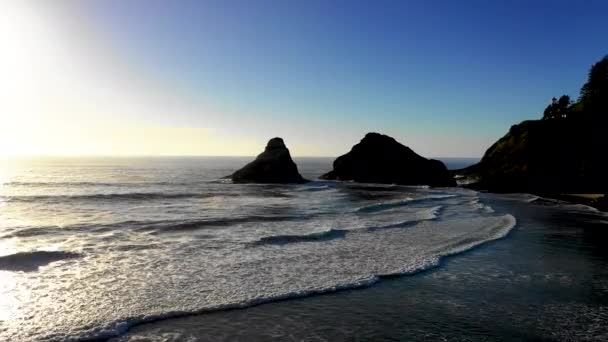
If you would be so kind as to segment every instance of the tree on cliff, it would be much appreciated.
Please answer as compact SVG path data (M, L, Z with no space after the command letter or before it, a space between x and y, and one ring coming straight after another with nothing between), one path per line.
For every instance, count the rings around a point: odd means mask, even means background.
M551 104L546 107L543 114L543 120L557 119L569 117L571 102L569 95L563 95L558 99L554 97Z
M543 120L546 120L553 119L555 114L555 108L557 101L558 100L554 97L553 96L551 104L548 105L545 109L543 115Z
M590 70L588 75L588 79L581 89L580 94L579 101L584 107L584 111L589 114L596 115L603 114L608 116L608 56L605 56L603 59L593 65Z

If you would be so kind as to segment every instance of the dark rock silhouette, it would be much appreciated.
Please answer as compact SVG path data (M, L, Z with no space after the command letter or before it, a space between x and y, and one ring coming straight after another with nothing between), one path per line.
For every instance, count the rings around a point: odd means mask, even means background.
M457 174L477 177L480 181L471 187L498 192L531 192L548 195L570 192L608 192L608 159L606 159L605 125L593 118L584 119L525 121L517 125L512 126L509 132L490 147L486 152L480 163L466 169L454 171Z
M307 182L299 173L296 165L291 158L289 150L285 145L282 138L277 138L272 139L268 142L264 152L258 155L256 159L242 168L232 174L230 177L234 183L302 183Z
M417 154L409 148L401 144L391 137L377 133L368 133L359 143L353 146L350 152L337 158L333 164L333 170L320 177L329 180L351 180L356 182L413 185L448 186L455 186L456 182L441 161L427 159Z
M608 55L592 66L588 74L588 79L581 89L578 101L573 103L567 95L554 99L544 112L543 120L524 121L511 127L510 131L490 147L477 165L461 170L453 171L456 175L479 181L468 186L498 192L532 192L553 197L559 196L565 193L606 193L608 189L608 161L606 154L608 143L605 137L608 124ZM598 201L605 205L606 199Z

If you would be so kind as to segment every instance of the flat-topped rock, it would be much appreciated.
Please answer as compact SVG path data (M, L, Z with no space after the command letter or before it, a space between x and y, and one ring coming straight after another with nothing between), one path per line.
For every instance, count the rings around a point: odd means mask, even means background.
M302 183L307 182L299 173L296 165L291 158L290 153L282 138L277 137L269 140L264 151L256 159L235 172L230 177L234 183Z
M368 133L359 143L353 146L350 152L337 158L333 164L333 170L320 177L329 180L339 180L360 182L408 185L455 186L456 182L441 161L423 158L408 147L397 142L394 138L378 133Z

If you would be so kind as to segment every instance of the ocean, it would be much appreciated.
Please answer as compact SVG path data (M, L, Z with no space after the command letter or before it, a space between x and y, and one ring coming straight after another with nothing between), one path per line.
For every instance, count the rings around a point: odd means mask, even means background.
M606 215L591 208L544 199L527 194L493 195L460 188L438 188L322 181L316 178L330 169L330 158L295 158L302 175L314 181L301 185L232 184L223 178L252 158L171 157L163 158L70 158L5 161L0 176L0 341L112 340L117 341L241 341L520 340L607 340L608 313L608 258L606 252ZM463 160L445 162L457 169L466 164Z

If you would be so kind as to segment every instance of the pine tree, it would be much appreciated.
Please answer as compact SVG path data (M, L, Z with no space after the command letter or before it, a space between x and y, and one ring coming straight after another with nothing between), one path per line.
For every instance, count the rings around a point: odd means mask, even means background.
M608 55L601 60L593 65L590 70L588 75L588 79L581 89L579 100L584 106L585 110L588 114L597 115L601 114L608 115Z

